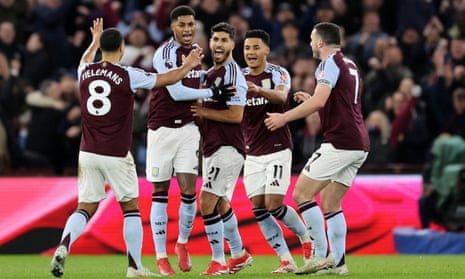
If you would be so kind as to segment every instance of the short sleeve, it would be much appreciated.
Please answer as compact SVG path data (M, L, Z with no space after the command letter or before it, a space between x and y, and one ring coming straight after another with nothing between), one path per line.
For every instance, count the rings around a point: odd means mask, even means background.
M326 84L332 88L336 85L337 82L339 77L340 71L339 67L336 64L332 55L331 57L329 57L325 60L321 62L316 71L315 78L316 76L317 83L321 83Z
M132 91L134 92L138 89L151 89L155 86L157 78L157 76L155 73L151 73L144 71L144 70L132 67L125 67L128 73L130 81L130 86Z
M248 89L247 85L246 80L242 72L236 64L231 63L226 66L225 80L225 84L233 84L236 88L236 93L226 104L229 105L245 106L246 102L247 90Z
M291 79L290 75L288 71L282 67L278 66L272 68L272 79L275 86L283 86L290 90L291 87Z

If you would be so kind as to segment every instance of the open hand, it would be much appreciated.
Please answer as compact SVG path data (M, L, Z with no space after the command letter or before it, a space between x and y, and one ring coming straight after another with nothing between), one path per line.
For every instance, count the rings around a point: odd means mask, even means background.
M311 98L311 95L309 93L302 91L297 91L296 93L295 91L293 98L297 103L301 103Z
M194 48L196 49L192 49L187 57L183 56L182 57L183 64L190 68L193 68L200 64L203 58L204 58L203 49L201 48Z
M269 130L274 131L286 125L287 123L284 114L280 113L268 113L267 111L267 116L268 116L264 121L264 122L266 126Z

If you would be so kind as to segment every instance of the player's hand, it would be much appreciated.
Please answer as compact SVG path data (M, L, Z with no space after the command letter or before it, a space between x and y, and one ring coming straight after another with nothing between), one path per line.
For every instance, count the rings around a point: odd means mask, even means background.
M236 92L236 88L231 84L225 84L227 85L222 85L217 87L215 86L211 87L210 89L212 90L213 94L212 99L223 102L229 101L230 100L232 96L234 96Z
M99 45L100 41L100 37L102 32L103 32L103 18L97 18L93 20L93 26L89 28L92 34L92 41L98 45Z
M206 116L207 111L203 107L201 103L195 103L193 104L192 104L190 109L194 117L202 118Z
M250 81L247 81L248 91L255 93L257 93L257 95L260 91L260 87L254 83Z
M188 67L191 68L193 68L200 64L203 58L204 58L203 49L201 48L194 48L196 49L192 49L187 57L183 56L182 57L182 63Z
M311 98L311 95L309 93L302 91L297 91L296 93L295 91L293 98L297 103L301 103Z
M267 116L268 116L264 121L265 125L269 130L274 131L286 125L287 123L284 114L280 113L268 113L267 111Z

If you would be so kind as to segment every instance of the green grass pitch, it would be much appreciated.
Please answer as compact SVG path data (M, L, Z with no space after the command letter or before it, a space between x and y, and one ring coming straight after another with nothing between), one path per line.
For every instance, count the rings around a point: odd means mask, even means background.
M391 278L445 278L449 279L456 278L465 278L465 256L452 256L395 255L391 256L348 256L346 261L350 272L348 278L378 278L382 279ZM125 278L126 266L126 257L122 255L102 256L93 256L71 255L66 261L64 279L109 278ZM35 255L0 255L0 278L53 278L49 270L50 257ZM233 276L237 278L249 278L253 279L266 278L297 278L308 277L308 275L299 276L291 274L287 275L273 275L269 273L278 266L278 258L270 256L254 256L254 262L252 266ZM193 256L193 270L188 273L178 273L171 278L201 278L200 274L208 264L210 257L204 256ZM153 271L157 271L154 258L146 256L143 260L144 265ZM171 258L171 262L176 271L178 271L175 258ZM335 276L319 276L325 278L330 278Z

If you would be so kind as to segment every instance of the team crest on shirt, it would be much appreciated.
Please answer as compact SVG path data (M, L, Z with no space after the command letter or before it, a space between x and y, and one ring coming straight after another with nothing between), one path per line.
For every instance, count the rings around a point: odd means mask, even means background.
M271 87L271 80L269 79L265 79L261 81L261 86L266 89L270 89Z
M320 71L318 74L318 79L323 79L325 75L324 72L325 71Z
M217 77L214 82L213 82L216 87L220 86L221 84L222 86L222 81L223 81L221 77Z
M165 66L169 69L171 69L173 66L173 62L168 59L166 60L165 61Z

